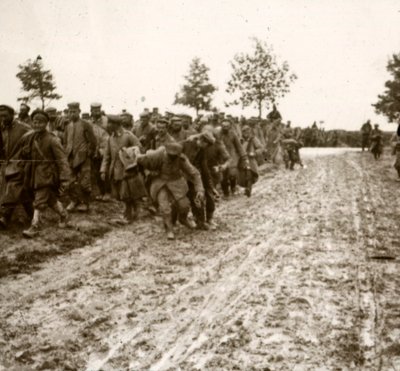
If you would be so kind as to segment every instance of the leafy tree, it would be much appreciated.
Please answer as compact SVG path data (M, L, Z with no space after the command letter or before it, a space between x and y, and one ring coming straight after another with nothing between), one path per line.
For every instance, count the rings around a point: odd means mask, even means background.
M261 119L263 107L268 107L289 92L289 86L298 77L289 71L289 66L286 61L280 64L277 60L272 48L267 43L255 38L254 40L255 44L253 52L249 54L242 53L235 55L234 59L230 63L232 70L231 78L227 86L226 92L233 95L238 93L239 97L226 105L237 105L241 103L243 108L254 104L257 108Z
M201 63L200 59L196 57L191 61L189 74L183 77L187 81L181 88L181 92L176 94L174 104L180 104L194 108L196 111L196 115L198 116L199 110L210 110L212 98L212 94L216 91L216 87L212 85L209 81L208 73L209 69L205 64Z
M61 95L55 93L56 87L51 71L43 68L42 60L40 56L38 56L35 61L28 60L24 65L18 65L19 71L16 76L22 83L22 90L28 95L18 98L18 101L22 101L27 103L37 98L41 100L42 108L43 110L45 108L45 100L61 99Z
M400 52L398 55L394 54L391 60L389 60L387 67L388 72L393 76L393 79L386 81L385 85L386 89L383 95L378 95L378 102L373 105L377 113L386 116L390 122L399 122L400 118Z

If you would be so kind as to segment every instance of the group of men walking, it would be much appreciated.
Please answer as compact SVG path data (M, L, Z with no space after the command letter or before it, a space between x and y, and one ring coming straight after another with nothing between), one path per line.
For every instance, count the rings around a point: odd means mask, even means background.
M124 204L122 223L130 223L141 215L144 208L161 215L168 239L174 239L174 225L178 222L187 227L206 230L215 229L214 212L221 192L225 198L238 192L238 187L243 187L247 196L251 196L252 185L258 180L258 166L266 161L275 161L279 149L283 150L283 157L288 168L292 169L296 163L302 165L299 155L300 140L289 124L283 126L280 115L275 106L268 116L267 120L236 118L220 113L215 113L192 120L189 115L177 115L167 112L162 117L157 109L145 110L135 123L132 115L125 110L119 115L105 115L100 103L93 103L90 108L90 115L82 115L79 102L71 102L64 114L59 114L55 108L49 107L44 110L36 110L29 115L30 108L25 104L21 106L18 118L11 106L0 105L0 147L2 195L0 209L0 228L9 227L14 209L21 203L31 221L30 227L23 231L24 237L35 237L40 230L42 213L48 206L59 215L61 228L68 224L69 214L76 211L88 213L92 200L107 201L111 196ZM61 200L63 195L69 200L65 208ZM190 210L194 219L188 218Z

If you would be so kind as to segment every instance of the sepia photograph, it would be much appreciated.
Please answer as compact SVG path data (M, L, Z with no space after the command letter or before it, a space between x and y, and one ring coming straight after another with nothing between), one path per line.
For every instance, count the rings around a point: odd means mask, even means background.
M1 83L0 96L0 371L206 371L210 370L279 371L400 371L400 1L391 0L0 0Z

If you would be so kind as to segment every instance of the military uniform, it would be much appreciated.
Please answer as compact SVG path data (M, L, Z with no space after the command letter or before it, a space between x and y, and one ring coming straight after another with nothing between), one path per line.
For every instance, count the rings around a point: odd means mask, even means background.
M100 170L103 158L109 137L109 133L107 131L107 126L108 120L106 116L103 115L96 119L93 117L89 120L92 125L94 135L96 138L96 147L92 161L92 183L96 184L99 193L102 200L109 189L107 178L104 182L100 176Z
M124 218L128 221L132 221L132 219L138 215L142 198L147 195L142 175L138 171L137 167L128 172L125 168L120 157L120 152L122 149L135 146L139 149L141 145L137 137L133 133L121 128L109 136L107 143L101 167L101 174L107 174L110 180L112 193L113 197L124 202L125 206ZM135 216L131 215L134 210Z
M372 127L370 121L368 120L367 122L363 124L361 128L362 142L362 151L364 151L364 149L369 147L370 137L372 129Z
M0 226L6 227L12 216L13 212L18 204L22 203L26 212L31 219L33 215L32 200L31 196L24 187L23 164L19 159L22 141L21 139L31 128L27 125L14 119L9 125L0 125L1 136L0 141L0 157L2 161L2 176L4 192L2 196L0 212ZM12 111L12 114L14 114L13 110L7 106L7 109Z
M253 135L250 128L246 128L249 132L248 138L244 133L244 137L242 139L242 145L247 155L249 163L249 170L239 171L239 185L245 187L246 196L250 197L253 184L258 180L258 170L257 157L262 153L263 149L261 144L257 137ZM242 130L245 134L246 129Z
M25 186L32 191L34 199L33 203L34 209L34 216L32 221L31 228L24 232L25 237L33 237L36 233L39 227L40 217L40 213L48 206L60 215L62 224L66 221L67 214L62 205L58 200L60 187L67 189L71 178L70 169L65 152L58 138L46 130L40 132L30 131L23 137L22 142L21 158L25 161L24 171L25 177ZM43 111L37 111L32 114L33 121L36 114L46 115Z
M148 121L143 121L143 118L147 118L149 114L144 112L140 115L141 119L138 125L134 128L133 132L140 142L141 143L144 154L147 150L152 149L152 144L156 135L156 129L154 125Z
M205 142L207 142L207 147L203 148L198 146L196 138L190 139L183 142L183 150L190 162L200 173L205 197L204 202L199 202L196 199L196 191L193 183L189 181L188 184L189 189L188 196L191 206L192 213L199 229L209 229L213 214L215 210L215 199L214 199L216 191L212 179L209 166L208 165L208 158L206 155L206 148L214 143L215 139L211 133L206 132L202 134L198 134L197 138L204 138Z
M371 144L370 151L373 155L376 160L379 159L382 153L382 145L383 147L382 140L382 132L376 125L374 129L371 132L370 138L371 140Z
M222 182L221 184L224 195L228 197L229 192L234 193L236 192L236 187L238 171L238 166L242 164L239 162L247 161L247 156L241 144L239 139L235 133L231 129L227 132L221 132L221 138L229 154L230 158L229 163L227 168L224 172Z
M174 238L172 230L172 210L176 213L178 219L183 225L188 225L187 217L190 209L190 203L187 196L188 190L187 180L192 182L197 193L203 193L204 191L199 173L193 166L182 152L182 146L177 143L170 143L165 148L161 148L155 151L150 152L138 158L138 164L144 168L154 172L156 174L152 179L150 190L150 194L153 200L157 202L164 221L164 225L170 239ZM176 156L171 158L169 154Z
M152 146L152 150L153 148L154 150L166 145L167 144L176 142L176 141L169 133L165 133L165 135L160 136L162 135L157 134L154 139Z
M77 122L70 121L68 125L66 126L64 134L64 145L69 163L72 171L73 183L70 192L70 197L72 202L67 209L72 211L78 203L86 205L86 211L89 204L92 189L91 182L91 159L95 151L97 143L92 125L88 122L78 118Z

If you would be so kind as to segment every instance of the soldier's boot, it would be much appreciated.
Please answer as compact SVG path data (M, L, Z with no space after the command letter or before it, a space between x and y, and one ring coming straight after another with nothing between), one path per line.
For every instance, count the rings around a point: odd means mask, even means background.
M168 215L163 215L163 219L164 225L166 231L167 237L169 240L173 240L175 237L173 230L172 220L171 219L171 215L167 214Z
M230 187L232 195L234 195L237 191L237 187L236 182L237 184L236 177L231 177L230 180Z
M11 218L15 208L14 206L2 205L1 208L0 227L0 229L7 229L9 224L11 220Z
M218 226L213 219L214 218L209 218L207 222L208 226L209 224L209 229L212 231L216 231L218 227Z
M177 207L172 207L171 214L171 219L172 225L176 225L178 218L178 212Z
M33 217L30 228L22 232L23 236L27 238L33 238L37 236L39 232L40 216L40 211L37 209L35 209L34 212Z
M123 219L126 224L130 223L133 221L132 208L133 208L131 203L129 202L125 202L125 208L123 216Z
M228 180L224 179L221 183L221 188L223 192L224 197L229 197L229 185Z
M178 215L178 219L180 223L184 226L185 226L190 229L195 229L196 227L195 223L189 220L188 218L188 214L186 213L181 213Z
M68 224L69 218L68 212L67 212L60 201L57 201L53 207L53 209L60 217L59 227L62 228L66 228Z
M132 220L136 220L141 218L142 216L143 211L142 205L140 201L136 201L131 204L132 206L133 213L132 218Z

